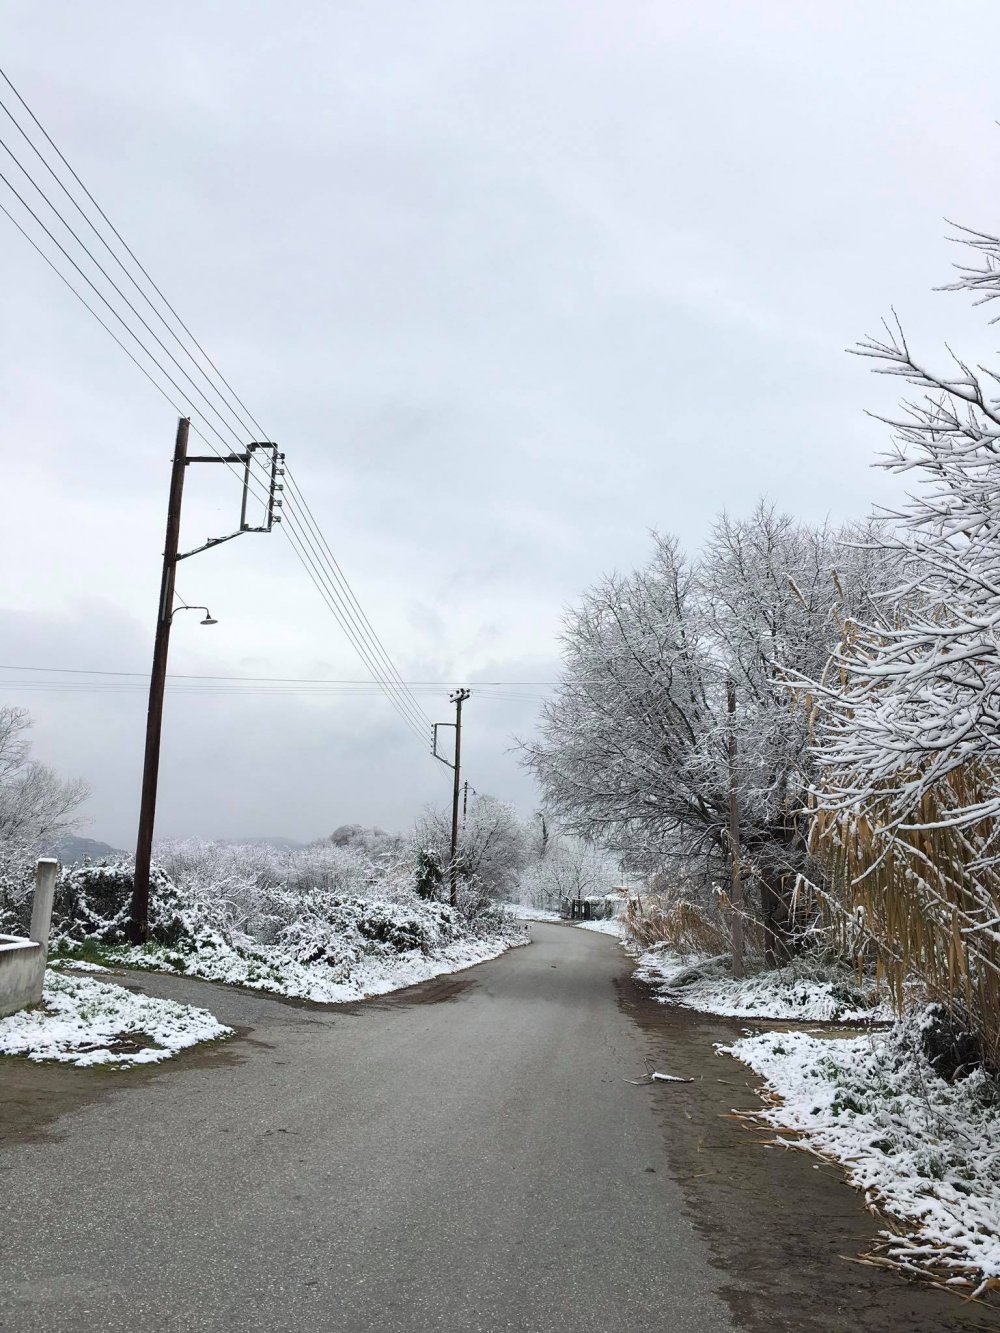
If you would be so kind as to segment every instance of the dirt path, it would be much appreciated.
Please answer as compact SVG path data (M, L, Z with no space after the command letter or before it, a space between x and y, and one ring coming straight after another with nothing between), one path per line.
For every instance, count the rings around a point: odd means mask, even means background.
M696 1078L695 1084L668 1084L635 1090L637 1095L655 1098L671 1163L686 1196L687 1212L729 1278L723 1292L740 1326L761 1333L941 1333L945 1330L1000 1330L1000 1309L964 1304L959 1298L850 1260L870 1249L885 1223L867 1213L862 1197L846 1183L843 1173L803 1152L766 1146L767 1134L757 1135L729 1112L759 1106L757 1075L732 1058L715 1055L714 1043L729 1043L748 1027L746 1021L705 1016L656 1002L647 986L630 979L620 987L620 1004L644 1030L656 1068Z

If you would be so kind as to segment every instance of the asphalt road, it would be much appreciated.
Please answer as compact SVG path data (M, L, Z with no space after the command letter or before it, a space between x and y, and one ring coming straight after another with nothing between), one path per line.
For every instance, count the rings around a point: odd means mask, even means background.
M341 1009L302 1007L178 978L142 978L141 988L205 1005L241 1033L211 1057L186 1057L124 1086L104 1072L94 1099L57 1117L41 1136L0 1146L0 1328L28 1331L273 1330L277 1333L508 1333L720 1333L733 1327L701 1239L686 1218L665 1155L664 1107L678 1090L634 1087L647 1048L641 1030L616 1001L616 985L631 969L609 937L573 928L535 925L533 945L398 998ZM58 1070L59 1089L76 1072Z

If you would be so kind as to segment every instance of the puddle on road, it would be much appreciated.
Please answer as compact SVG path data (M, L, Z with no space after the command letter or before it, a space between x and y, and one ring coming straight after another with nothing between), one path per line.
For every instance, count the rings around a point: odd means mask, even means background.
M186 1070L220 1067L241 1062L247 1056L240 1048L253 1043L248 1036L249 1029L236 1028L233 1038L184 1051L164 1062L121 1069L105 1066L79 1068L57 1063L39 1063L20 1056L0 1057L0 1147L20 1142L33 1142L60 1136L57 1121L63 1116L95 1102L104 1101L118 1091L155 1081Z
M980 1329L1000 1333L1000 1308L965 1305L959 1297L851 1261L871 1248L885 1222L867 1213L861 1195L848 1185L841 1170L799 1150L765 1146L772 1131L760 1134L731 1114L733 1109L759 1108L759 1077L731 1057L716 1055L714 1043L731 1043L748 1025L747 1019L714 1017L659 1003L645 984L625 975L618 983L619 1004L641 1029L653 1068L696 1080L690 1084L663 1083L635 1088L635 1096L653 1098L673 1173L685 1194L687 1215L706 1242L723 1277L720 1289L739 1327L757 1333L941 1333Z

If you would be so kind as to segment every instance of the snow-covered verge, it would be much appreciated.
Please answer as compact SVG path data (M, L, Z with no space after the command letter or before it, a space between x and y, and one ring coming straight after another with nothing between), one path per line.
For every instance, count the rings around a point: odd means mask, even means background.
M611 918L610 919L590 921L579 921L572 923L578 928L622 938L623 934L623 924L619 919Z
M263 946L237 948L220 938L200 937L194 947L172 948L161 946L104 948L101 953L107 964L180 974L322 1003L345 1003L388 993L498 957L509 948L529 942L526 933L519 926L515 931L461 939L423 952L419 949L371 954L338 962L302 962L283 949Z
M909 1271L934 1274L951 1285L975 1287L976 1294L1000 1286L1000 1086L979 1068L949 1082L937 1072L920 1044L923 1019L903 1021L891 1030L842 1039L825 1039L799 1032L773 1032L743 1038L725 1049L765 1078L772 1092L771 1105L757 1114L766 1124L804 1136L801 1144L844 1164L852 1182L864 1192L867 1200L908 1227L908 1234L885 1231L886 1257Z
M59 878L49 960L57 967L61 957L110 967L125 966L172 972L324 1003L341 1003L402 988L496 957L511 946L527 942L526 927L473 886L460 883L457 906L423 897L414 889L412 869L391 860L364 860L329 846L276 863L269 855L257 866L254 850L184 845L172 852L171 873L154 866L151 886L149 943L138 949L127 943L132 871L130 860L68 868Z
M675 1004L709 1013L736 1017L829 1022L891 1022L894 1016L890 1006L866 984L860 984L854 973L842 968L801 963L736 980L727 974L729 958L712 960L701 957L685 957L661 948L653 948L640 955L636 976L652 984L661 1002Z
M231 1035L231 1029L220 1024L208 1011L163 999L135 994L121 987L47 970L41 1006L0 1019L0 1055L21 1055L35 1061L57 1061L81 1066L106 1065L121 1067L162 1061L191 1046Z

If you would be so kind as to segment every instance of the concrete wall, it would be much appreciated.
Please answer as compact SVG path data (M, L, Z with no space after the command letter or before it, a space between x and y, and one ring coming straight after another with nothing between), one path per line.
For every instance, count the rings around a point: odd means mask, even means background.
M41 997L47 951L39 942L11 936L0 936L0 1018L40 1001Z
M39 1002L42 995L55 883L58 870L58 862L53 859L44 859L37 862L36 879L29 938L0 935L0 1018Z

